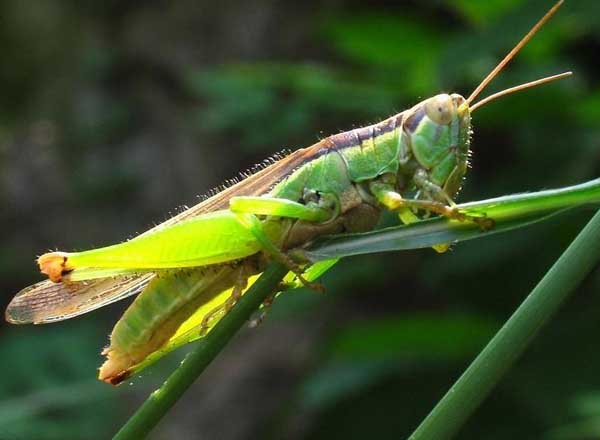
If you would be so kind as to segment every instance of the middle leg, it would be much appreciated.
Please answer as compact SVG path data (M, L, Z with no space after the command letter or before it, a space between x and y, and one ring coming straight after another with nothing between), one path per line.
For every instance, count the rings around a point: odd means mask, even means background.
M325 207L315 203L305 205L285 199L262 197L234 197L230 202L230 209L237 215L238 221L253 234L267 253L290 269L301 283L310 288L321 292L324 288L319 284L310 282L303 277L303 270L284 252L276 246L268 236L258 215L276 216L316 222L323 222L332 219L335 215L336 209L327 198L325 198L331 206Z

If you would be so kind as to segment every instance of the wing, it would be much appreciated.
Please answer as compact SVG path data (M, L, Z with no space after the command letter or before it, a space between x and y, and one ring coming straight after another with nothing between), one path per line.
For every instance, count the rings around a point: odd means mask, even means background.
M54 283L50 281L43 281L23 289L13 298L6 311L6 321L18 324L33 323L37 324L54 322L71 318L83 314L140 292L154 277L154 273L147 273L75 282ZM275 185L328 145L325 139L312 146L296 151L243 180L231 186L147 231L143 235L151 233L184 220L217 210L227 208L230 197L246 195L255 196L265 194Z
M55 283L48 281L44 281L37 283L22 290L13 298L6 311L6 321L17 324L33 323L37 324L53 322L68 319L120 300L140 292L154 276L153 272L141 275L130 275L117 278L107 278L90 281Z

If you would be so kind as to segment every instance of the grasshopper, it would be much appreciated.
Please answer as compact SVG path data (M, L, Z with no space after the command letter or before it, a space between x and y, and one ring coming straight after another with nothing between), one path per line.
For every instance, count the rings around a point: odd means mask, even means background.
M41 271L50 278L26 288L17 294L7 308L6 319L13 323L47 323L71 318L135 294L140 293L115 326L110 337L110 345L103 352L107 357L98 374L102 380L116 385L169 349L204 335L224 313L231 309L249 283L273 259L285 263L297 282L318 288L313 281L336 261L319 262L311 267L293 259L291 251L323 235L368 231L375 227L383 210L395 212L403 223L412 223L431 213L457 221L476 222L482 229L493 228L493 219L469 216L457 209L453 201L460 189L468 167L471 135L471 113L485 104L507 94L566 77L570 71L506 89L474 103L481 92L555 12L561 4L560 0L531 29L466 99L457 93L436 95L378 123L327 137L307 148L297 150L241 181L125 243L81 252L49 252L37 259ZM439 253L449 246L442 243L434 247Z

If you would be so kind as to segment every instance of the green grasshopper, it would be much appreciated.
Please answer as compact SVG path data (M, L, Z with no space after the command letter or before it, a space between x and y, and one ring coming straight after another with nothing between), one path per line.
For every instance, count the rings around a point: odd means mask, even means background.
M290 250L303 246L322 235L368 231L375 227L383 210L395 211L403 223L414 223L425 215L436 214L457 221L476 222L482 229L493 228L493 219L469 216L457 209L453 200L459 191L468 167L471 132L471 112L501 96L568 76L570 72L544 78L507 89L474 103L481 92L561 5L559 0L466 99L458 94L438 94L376 124L330 136L311 146L294 152L230 187L142 234L124 243L82 252L51 252L38 257L39 269L50 279L30 286L18 293L7 308L6 319L13 323L47 323L71 318L135 294L140 293L112 330L109 347L102 352L108 357L98 373L100 379L115 385L174 347L202 336L232 307L248 285L272 259L282 262L290 269L288 284L303 284L318 288L313 282L336 261L321 262L310 267L292 259ZM443 253L449 246L442 243L434 248Z

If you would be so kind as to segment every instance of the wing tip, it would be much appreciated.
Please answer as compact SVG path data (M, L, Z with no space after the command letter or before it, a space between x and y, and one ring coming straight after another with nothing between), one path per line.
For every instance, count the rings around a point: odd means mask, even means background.
M13 324L21 325L22 324L35 324L33 317L28 311L27 309L18 305L14 305L12 301L8 306L5 312L5 319L8 323Z

